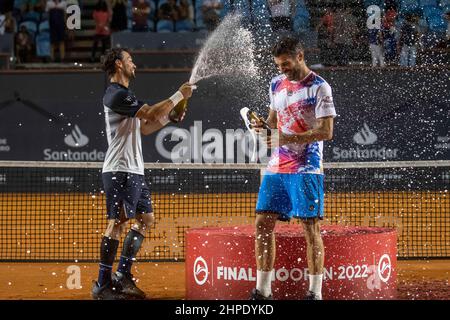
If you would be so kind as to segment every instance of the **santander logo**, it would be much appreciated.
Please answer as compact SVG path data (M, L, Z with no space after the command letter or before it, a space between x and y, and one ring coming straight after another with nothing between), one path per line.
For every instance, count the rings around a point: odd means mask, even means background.
M371 130L367 124L368 123L364 123L362 128L354 135L353 139L357 144L364 145L370 145L376 142L378 138L376 134L373 132Z
M80 128L76 125L75 124L74 128L70 134L65 137L64 141L68 146L73 147L82 147L88 144L89 140L89 138L81 132Z
M208 267L206 262L203 257L199 256L195 261L193 267L194 274L194 278L196 283L201 286L201 285L205 284L208 279Z

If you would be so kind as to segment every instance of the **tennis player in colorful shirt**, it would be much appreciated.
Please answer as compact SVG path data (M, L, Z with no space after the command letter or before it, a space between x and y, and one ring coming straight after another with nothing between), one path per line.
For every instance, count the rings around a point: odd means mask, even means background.
M257 267L257 286L252 292L251 299L260 300L272 298L271 282L275 258L275 245L274 228L277 220L288 221L292 218L301 219L307 244L307 258L309 274L309 288L305 298L311 300L322 300L322 286L324 251L319 222L323 217L324 208L323 141L332 139L334 118L336 114L330 85L321 77L309 69L305 63L303 48L296 38L284 38L275 45L272 51L275 63L282 74L272 79L270 86L270 109L266 123L276 132L267 136L266 141L269 147L275 147L261 183L256 209L256 241L255 248ZM252 124L255 131L262 134L263 121L257 121Z

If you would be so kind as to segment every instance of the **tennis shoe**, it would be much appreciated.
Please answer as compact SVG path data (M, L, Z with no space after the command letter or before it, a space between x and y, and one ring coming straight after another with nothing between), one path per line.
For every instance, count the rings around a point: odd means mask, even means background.
M304 300L322 300L321 296L318 295L312 291L308 291L305 296Z
M248 300L273 300L273 298L272 294L267 297L261 294L261 292L255 288L254 288L251 293L250 299Z
M122 273L118 271L117 272L113 274L113 282L118 288L121 293L135 299L143 299L147 298L145 292L140 289L136 286L135 280L132 274L130 273Z
M126 296L125 295L120 293L118 289L110 282L102 286L99 285L97 281L94 280L92 284L92 288L91 292L93 300L126 300Z

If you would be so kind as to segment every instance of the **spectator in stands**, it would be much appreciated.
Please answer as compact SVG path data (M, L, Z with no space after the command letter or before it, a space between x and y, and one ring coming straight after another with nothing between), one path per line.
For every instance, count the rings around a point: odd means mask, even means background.
M109 12L107 4L105 0L99 0L96 5L95 9L93 13L93 18L95 22L96 26L93 46L91 56L91 60L93 63L96 59L96 52L99 41L102 43L102 54L104 54L106 50L109 43L110 35L110 31L109 24L111 16L110 12Z
M20 28L19 32L16 34L15 39L15 54L17 58L17 62L20 63L25 63L30 61L32 50L32 44L33 42L31 36L26 27L26 26L22 25Z
M221 11L223 7L222 1L218 0L203 0L202 6L201 7L203 18L203 20L208 31L212 31L216 28L220 21Z
M194 24L194 9L191 2L188 0L181 0L179 1L178 12L178 20L176 23L176 28L177 32L180 28L183 30L188 31L192 31Z
M405 21L401 29L398 46L400 50L400 65L407 67L414 67L416 64L417 51L420 40L420 35L418 29L418 17L414 14L408 14L405 19Z
M55 61L55 53L57 47L59 50L59 61L63 61L65 57L65 35L66 13L66 9L67 3L63 0L47 0L46 10L49 16L50 35L51 49L51 57L52 61Z
M179 9L176 3L176 0L167 0L167 2L161 5L158 12L158 19L161 20L168 20L173 22L174 23L179 20Z
M292 15L295 7L295 3L291 0L268 0L269 9L271 16L271 22L272 30L275 31L283 30L288 31L293 31L292 20Z
M148 25L148 18L151 12L151 8L149 2L146 0L133 0L132 4L133 8L133 18L132 31L135 32L146 32L149 30Z
M127 0L110 0L111 2L110 9L111 7L112 13L112 18L110 26L112 32L116 32L124 30L128 29L127 7Z
M339 8L336 13L334 20L335 26L334 39L333 37L335 48L335 60L338 65L348 65L350 60L356 37L358 29L355 17L352 14L350 8Z
M332 65L332 51L334 40L334 34L335 30L334 23L334 11L330 8L326 8L324 13L320 19L316 27L316 31L318 36L318 47L320 50L320 59L323 65Z
M10 11L3 14L0 14L0 35L4 34L5 33L14 33L16 29L16 24L15 20L12 15L12 12Z
M382 33L381 29L369 29L368 34L369 42L369 46L372 59L372 66L375 67L378 65L381 67L385 66L384 58L383 41Z
M397 12L394 6L389 6L391 7L387 7L386 13L384 15L382 21L382 34L384 41L385 60L387 63L391 63L396 60L397 56L397 40L396 36L397 32L395 24L395 21L397 17Z

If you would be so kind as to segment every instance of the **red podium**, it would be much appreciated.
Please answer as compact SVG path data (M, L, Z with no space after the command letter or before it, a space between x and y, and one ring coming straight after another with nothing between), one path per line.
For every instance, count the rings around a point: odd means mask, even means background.
M397 234L395 229L385 228L332 226L328 225L320 227L325 249L324 280L322 289L323 299L396 299L397 267ZM249 298L250 292L256 285L256 266L254 250L255 234L255 226L238 226L236 227L210 227L191 229L186 232L186 299L206 300L211 299L245 300ZM280 225L275 228L276 242L276 257L272 287L274 299L303 299L308 287L308 271L306 259L306 246L301 225Z

